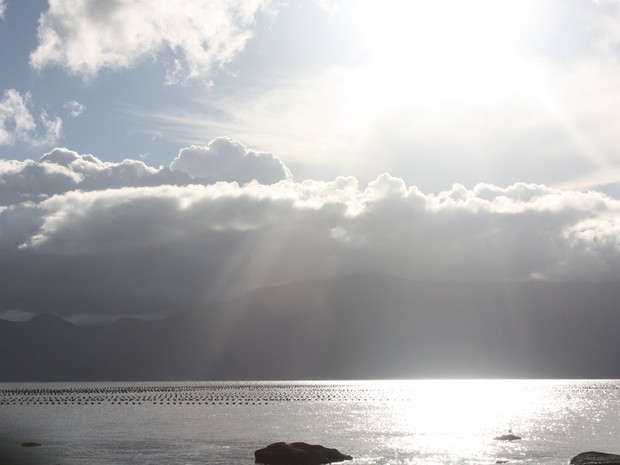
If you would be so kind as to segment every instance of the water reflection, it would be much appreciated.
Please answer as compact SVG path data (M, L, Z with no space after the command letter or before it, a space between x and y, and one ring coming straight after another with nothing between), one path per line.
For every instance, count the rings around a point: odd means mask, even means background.
M530 449L556 443L566 444L566 433L574 428L572 423L583 419L595 401L588 389L588 382L512 380L429 380L423 381L376 382L375 388L386 392L385 396L397 399L392 402L378 403L373 420L375 429L385 431L384 446L394 452L393 463L409 463L399 460L398 456L416 457L414 463L460 463L493 463L497 461L521 461L530 456ZM509 441L498 441L493 438L509 432L521 436L523 440ZM598 404L592 411L587 423L596 422L596 416L605 415Z
M247 382L243 383L102 383L55 385L4 385L0 392L0 455L5 451L20 457L31 452L17 446L25 439L45 444L37 453L51 454L39 464L91 465L129 464L133 465L195 463L252 465L254 449L278 441L303 441L335 447L354 456L356 465L453 464L491 464L504 460L514 463L556 465L585 450L620 452L620 385L617 381L458 380L450 381ZM518 441L506 442L492 439L511 430L522 438Z

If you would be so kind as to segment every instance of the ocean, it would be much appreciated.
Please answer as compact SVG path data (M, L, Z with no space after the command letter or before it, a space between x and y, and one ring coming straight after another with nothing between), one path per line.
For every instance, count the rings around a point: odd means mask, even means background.
M336 448L354 458L350 465L445 464L567 464L574 455L591 449L620 454L620 380L392 380L387 381L211 382L35 383L0 383L0 465L143 465L223 464L248 465L254 463L254 451L271 443L302 441ZM510 432L522 440L502 441L493 438ZM41 447L21 447L27 441L40 443Z

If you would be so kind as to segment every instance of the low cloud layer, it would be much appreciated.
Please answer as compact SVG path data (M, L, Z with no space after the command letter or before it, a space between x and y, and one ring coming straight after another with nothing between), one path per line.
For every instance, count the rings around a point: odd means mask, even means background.
M194 2L190 0L181 0L173 3L136 0L108 2L88 0L77 3L69 0L51 1L48 9L40 16L38 31L38 47L30 54L30 63L36 70L57 64L72 73L92 78L103 68L120 69L132 67L139 60L168 57L168 82L175 82L195 78L204 78L217 66L228 63L242 51L252 34L252 28L257 12L266 8L269 2L265 0L228 0L216 2Z
M205 147L182 149L171 168L151 168L140 161L128 160L120 164L104 163L91 155L81 155L66 149L56 149L35 162L1 161L0 170L0 314L55 312L68 315L160 315L203 306L209 302L233 296L255 287L353 272L376 271L424 280L620 280L620 229L617 224L620 202L596 192L563 191L539 185L518 183L504 188L483 183L469 189L459 185L437 195L426 194L385 173L365 187L349 176L329 182L311 181L293 182L284 174L276 184L228 182L225 171L214 169L220 157L227 153L237 162L249 153L240 143L221 138ZM256 168L256 172L285 166L271 155L251 156L268 162ZM245 177L254 165L241 168ZM187 172L176 171L182 165ZM195 160L201 153L206 159Z
M105 162L90 154L80 154L66 148L56 148L45 154L37 161L0 160L0 206L9 206L16 203L30 201L39 202L51 196L75 190L90 191L128 187L137 187L171 185L208 184L220 181L228 181L244 184L255 180L265 185L291 179L291 173L281 160L273 154L248 150L241 142L226 138L216 138L205 146L193 146L181 149L169 168L164 167L154 168L139 160L127 159L119 163Z

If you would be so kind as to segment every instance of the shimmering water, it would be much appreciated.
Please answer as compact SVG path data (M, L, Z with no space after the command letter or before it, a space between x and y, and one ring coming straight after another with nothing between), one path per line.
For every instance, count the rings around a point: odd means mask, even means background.
M253 464L253 450L276 441L302 441L334 447L355 457L351 465L372 464L493 464L500 460L518 464L567 464L571 457L582 451L593 450L620 453L620 381L495 380L465 381L261 382L107 383L56 383L0 384L0 461L2 465L25 464L97 465L102 464ZM511 430L524 439L506 443L493 439ZM43 446L34 448L20 447L24 441L37 441Z

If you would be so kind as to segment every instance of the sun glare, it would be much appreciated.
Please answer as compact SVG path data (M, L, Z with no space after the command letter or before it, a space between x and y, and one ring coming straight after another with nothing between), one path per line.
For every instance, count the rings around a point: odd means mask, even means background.
M388 0L383 2L369 1L357 3L351 17L368 59L368 66L359 81L359 89L377 110L427 100L452 101L466 103L493 103L518 89L523 79L524 65L516 50L516 42L525 29L528 16L531 10L529 1L501 2L490 0L475 0L471 1L449 0L401 2Z
M528 381L512 380L473 380L451 380L401 381L403 391L410 390L410 394L416 398L416 402L405 401L386 413L386 419L392 429L395 446L419 453L435 453L446 457L453 456L487 457L494 455L499 443L492 438L512 432L518 434L531 429L531 422L533 417L554 411L557 407L546 391L542 390L538 392L527 389ZM420 424L424 425L424 432L418 430ZM398 434L411 431L415 434Z

